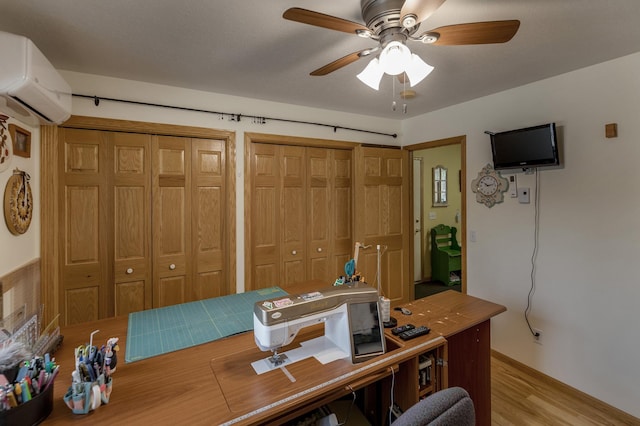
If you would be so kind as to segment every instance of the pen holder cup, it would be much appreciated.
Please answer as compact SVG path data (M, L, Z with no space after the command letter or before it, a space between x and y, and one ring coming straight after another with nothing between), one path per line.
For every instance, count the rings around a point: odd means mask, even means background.
M9 410L4 411L0 411L0 425L23 426L36 425L44 421L49 415L53 408L53 395L54 383L50 383L52 384L43 392L35 396L29 401Z
M86 414L93 410L97 409L100 405L108 403L112 389L112 377L105 379L104 375L100 375L96 381L91 382L75 383L70 386L63 399L67 406L71 409L74 414Z

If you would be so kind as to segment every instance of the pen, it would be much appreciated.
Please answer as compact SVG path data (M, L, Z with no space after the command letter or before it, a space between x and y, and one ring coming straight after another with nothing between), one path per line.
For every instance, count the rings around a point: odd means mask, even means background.
M33 396L38 395L40 392L40 388L38 380L33 380L31 384L32 390L33 390L32 395Z
M59 371L59 366L58 367L57 365L51 374L48 378L45 386L43 390L40 391L43 393L50 387L53 382Z
M45 370L41 370L39 374L38 381L37 380L39 389L43 389L42 388L45 382L46 374Z

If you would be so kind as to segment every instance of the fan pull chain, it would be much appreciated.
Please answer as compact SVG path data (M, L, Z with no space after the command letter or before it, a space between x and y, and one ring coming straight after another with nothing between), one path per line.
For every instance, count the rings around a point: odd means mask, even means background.
M395 98L395 78L392 78L392 111L396 111L397 104Z
M406 93L406 82L408 78L408 77L405 73L403 80L403 93ZM403 114L406 114L407 112L407 108L406 99L405 102L403 104Z

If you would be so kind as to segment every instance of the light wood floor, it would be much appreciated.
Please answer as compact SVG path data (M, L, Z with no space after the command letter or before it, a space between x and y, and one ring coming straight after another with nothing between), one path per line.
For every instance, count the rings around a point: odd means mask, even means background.
M621 425L625 426L640 425L640 420L582 393L494 351L492 355L492 426L566 425L570 426L589 425Z

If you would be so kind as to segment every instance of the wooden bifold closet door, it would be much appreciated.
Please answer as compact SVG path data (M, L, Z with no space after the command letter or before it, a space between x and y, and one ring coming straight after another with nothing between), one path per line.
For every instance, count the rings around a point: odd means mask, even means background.
M58 228L59 310L62 324L73 324L146 309L229 294L227 246L228 230L225 142L220 140L68 128L60 128L58 150Z
M282 145L253 142L250 146L250 189L251 205L249 227L246 231L251 233L251 279L247 281L248 290L277 286L284 288L301 281L319 280L330 286L343 271L344 264L350 257L353 237L352 226L352 159L351 150Z

